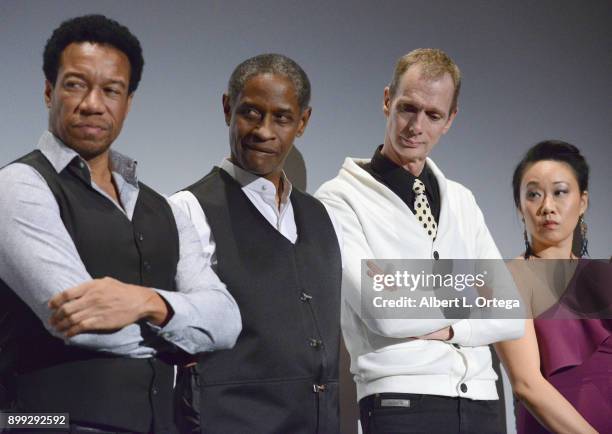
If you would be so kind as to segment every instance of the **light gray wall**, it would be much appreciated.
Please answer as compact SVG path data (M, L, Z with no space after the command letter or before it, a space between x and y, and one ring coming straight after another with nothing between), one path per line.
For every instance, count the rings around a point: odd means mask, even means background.
M588 218L591 256L606 257L612 253L612 233L610 229L612 153L609 142L612 135L612 34L610 23L611 1L390 1L197 1L40 1L0 0L0 129L1 133L0 166L32 149L47 122L43 101L42 48L52 29L67 18L85 13L102 12L127 25L141 39L146 63L143 78L126 125L115 147L139 160L140 178L159 190L169 194L199 178L228 153L227 132L221 112L221 96L233 67L246 58L262 52L281 52L297 60L309 74L313 87L313 114L309 128L297 144L305 160L309 192L336 174L345 156L369 157L383 138L384 120L381 108L382 93L397 58L416 47L439 47L448 52L461 67L464 77L458 119L431 155L448 176L465 184L473 191L504 257L515 257L522 249L522 230L512 204L510 182L512 170L528 146L545 138L561 138L580 146L592 168Z
M313 87L313 116L306 134L296 143L306 161L308 189L311 193L324 181L334 176L346 155L368 157L383 138L382 91L399 56L416 47L442 47L461 67L464 77L458 119L431 155L448 176L472 188L503 255L513 257L522 250L521 228L512 204L510 184L512 169L528 146L544 138L563 138L581 147L592 168L591 205L587 219L591 235L591 255L598 258L611 255L612 235L609 226L612 204L610 192L612 157L609 140L612 135L612 55L612 33L609 26L612 4L608 1L512 1L333 1L192 1L39 1L1 0L0 5L0 98L0 127L3 137L0 149L0 164L29 151L47 122L43 102L42 47L52 31L64 18L99 11L125 23L142 41L146 63L142 83L116 148L138 158L141 179L163 192L171 193L203 175L227 153L227 132L221 112L221 96L233 67L245 58L261 52L280 52L295 58L309 74Z

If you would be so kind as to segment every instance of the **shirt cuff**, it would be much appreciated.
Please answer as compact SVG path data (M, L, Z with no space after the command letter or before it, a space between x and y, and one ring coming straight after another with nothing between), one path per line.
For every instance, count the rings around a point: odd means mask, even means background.
M173 314L169 321L162 327L149 322L147 322L153 331L161 337L182 349L188 352L192 351L192 344L185 337L186 331L193 323L189 317L190 310L189 307L190 303L183 297L181 293L153 288L173 310Z
M464 319L457 322L452 325L453 332L454 334L452 338L446 342L453 344L457 344L465 346L468 346L471 338L472 330L471 324L468 319Z

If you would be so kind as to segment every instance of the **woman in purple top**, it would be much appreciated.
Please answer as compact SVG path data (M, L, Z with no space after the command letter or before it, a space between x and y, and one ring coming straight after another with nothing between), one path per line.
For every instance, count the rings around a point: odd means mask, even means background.
M586 254L586 226L583 219L588 203L588 166L577 148L565 142L551 140L539 143L530 149L516 168L513 179L514 201L525 225L525 261L512 267L520 287L524 284L533 290L531 295L533 320L527 318L524 338L496 344L496 349L507 370L514 392L520 401L517 410L517 428L519 434L548 433L612 433L612 319L583 319L587 314L591 318L609 318L610 264L580 259ZM564 281L562 292L555 292L554 287ZM585 300L585 292L595 296ZM543 259L562 259L565 261L547 261ZM604 313L594 310L602 306Z

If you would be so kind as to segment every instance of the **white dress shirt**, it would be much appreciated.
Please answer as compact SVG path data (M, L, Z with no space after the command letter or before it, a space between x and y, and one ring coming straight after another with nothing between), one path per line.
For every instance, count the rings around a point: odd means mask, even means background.
M51 334L63 338L49 323L52 312L46 303L56 294L92 279L81 259L76 247L61 218L59 205L43 176L28 164L16 163L0 169L0 268L0 277L36 314ZM236 302L213 271L200 248L200 241L193 225L181 210L170 203L178 231L179 257L175 279L176 291L167 291L153 288L171 305L174 315L163 328L150 324L150 328L162 339L190 353L204 352L233 346L241 328L241 320ZM113 333L82 333L65 340L67 344L137 358L153 357L160 349L160 345L152 345L151 339L146 340L139 324L131 324ZM121 204L114 200L91 180L92 188L109 200L131 220L140 190L136 174L136 161L114 151L110 154L112 175L117 186ZM82 170L89 170L87 162L48 131L39 140L39 149L59 174L76 158Z
M241 185L243 192L261 214L273 227L293 244L297 241L297 229L295 221L294 212L290 197L292 186L286 175L282 174L283 189L279 208L276 201L276 186L266 178L258 176L246 171L234 164L228 159L224 159L219 167L226 172ZM170 197L170 201L184 211L189 217L195 226L200 237L205 258L210 258L212 268L216 269L217 260L215 252L215 241L209 224L197 198L190 191L180 191ZM336 234L342 252L342 237L341 228L334 218L330 208L326 207Z

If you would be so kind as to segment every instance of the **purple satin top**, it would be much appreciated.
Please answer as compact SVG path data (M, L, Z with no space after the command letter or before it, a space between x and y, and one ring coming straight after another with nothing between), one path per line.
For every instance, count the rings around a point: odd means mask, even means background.
M599 433L612 433L612 317L610 308L612 297L612 267L608 262L581 260L566 291L559 301L536 319L534 323L540 355L542 374L577 410ZM538 434L547 432L519 402L517 406L517 429L519 434Z

